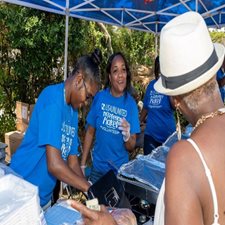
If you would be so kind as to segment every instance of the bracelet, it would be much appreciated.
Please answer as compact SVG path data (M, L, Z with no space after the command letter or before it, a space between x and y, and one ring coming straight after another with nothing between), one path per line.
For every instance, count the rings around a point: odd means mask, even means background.
M82 168L80 169L84 169L88 166L84 165L79 166Z

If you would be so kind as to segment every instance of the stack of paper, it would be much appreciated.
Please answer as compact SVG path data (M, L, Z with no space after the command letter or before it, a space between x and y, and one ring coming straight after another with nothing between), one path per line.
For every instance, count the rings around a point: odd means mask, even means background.
M61 202L61 203L56 204L52 207L48 209L45 213L45 218L47 225L72 225L76 224L78 223L76 222L81 220L81 216L79 212L72 208L65 202Z

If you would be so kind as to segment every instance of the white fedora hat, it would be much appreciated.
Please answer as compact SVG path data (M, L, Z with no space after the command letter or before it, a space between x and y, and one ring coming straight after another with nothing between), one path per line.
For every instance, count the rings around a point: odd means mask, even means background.
M223 45L217 43L213 44L204 20L201 15L196 12L187 12L175 18L166 24L161 31L160 40L160 66L161 76L155 84L154 87L158 92L168 95L173 96L187 93L201 86L213 77L222 65L224 56L225 49Z

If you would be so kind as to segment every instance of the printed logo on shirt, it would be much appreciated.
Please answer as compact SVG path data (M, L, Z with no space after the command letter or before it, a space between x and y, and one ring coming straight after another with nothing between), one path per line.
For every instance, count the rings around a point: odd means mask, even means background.
M61 154L63 159L66 160L67 160L67 158L71 150L71 148L73 141L74 138L76 133L76 128L72 126L68 125L64 122L63 122L61 130L62 131L61 142L62 143L61 148Z
M162 100L164 96L153 90L149 92L151 93L150 94L148 107L151 108L160 108L161 106Z
M103 115L103 118L102 125L100 126L104 131L109 132L115 134L117 134L121 132L118 130L118 126L120 123L122 118L123 118L127 116L127 110L114 106L107 104L102 103L101 106L102 111Z

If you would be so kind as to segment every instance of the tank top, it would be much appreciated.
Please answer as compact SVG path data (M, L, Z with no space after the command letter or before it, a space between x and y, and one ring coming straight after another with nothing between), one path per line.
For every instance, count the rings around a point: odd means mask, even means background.
M214 221L212 225L220 225L218 222L219 218L218 209L218 204L216 192L210 169L208 167L200 150L196 143L190 138L186 140L191 144L198 154L200 158L204 168L206 176L208 180L212 196L213 201L214 213ZM154 221L154 225L164 225L165 209L164 199L165 189L165 181L164 179L158 196L156 205Z

